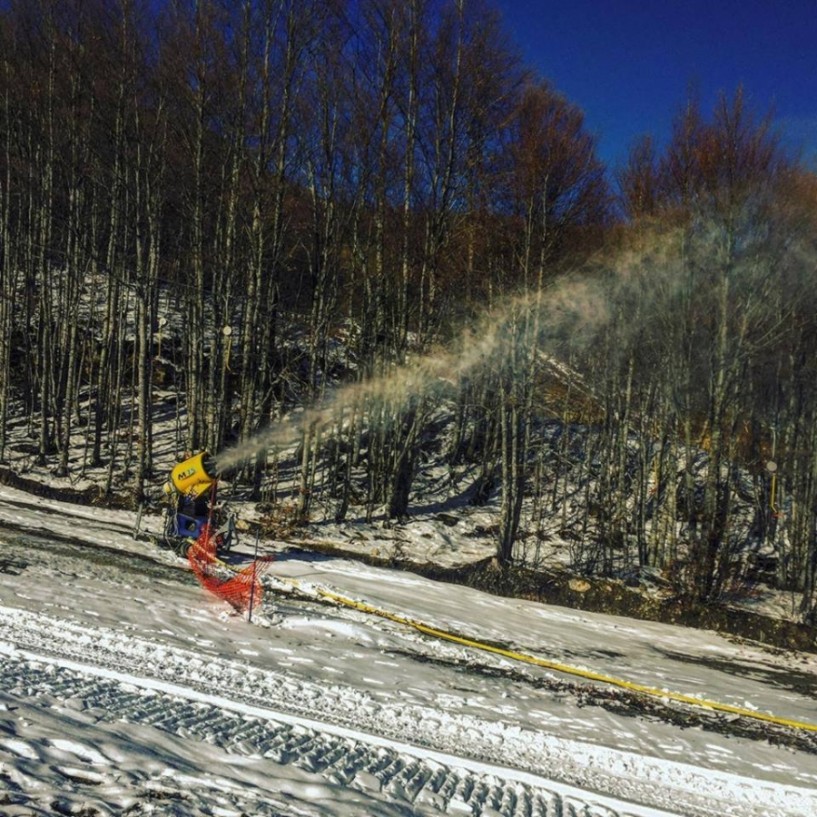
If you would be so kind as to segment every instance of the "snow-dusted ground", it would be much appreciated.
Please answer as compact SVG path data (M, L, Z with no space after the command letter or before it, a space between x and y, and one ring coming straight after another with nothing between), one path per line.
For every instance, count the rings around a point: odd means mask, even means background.
M148 542L133 539L133 515L48 502L8 488L0 488L0 815L423 815L427 814L616 817L627 815L816 815L817 788L817 735L806 731L785 746L773 742L797 732L755 722L752 736L735 728L734 718L658 700L640 710L631 694L428 636L394 621L322 602L313 591L322 587L437 627L616 677L808 723L817 723L817 655L769 650L704 632L492 597L475 591L262 542L262 549L277 556L267 575L264 605L249 622L200 589L184 561ZM246 541L234 558L247 558L253 543ZM158 530L155 517L143 524Z

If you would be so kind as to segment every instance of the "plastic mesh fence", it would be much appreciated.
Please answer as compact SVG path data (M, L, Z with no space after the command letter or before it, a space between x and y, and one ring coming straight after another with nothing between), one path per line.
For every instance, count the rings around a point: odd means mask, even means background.
M260 577L270 564L271 559L257 559L240 571L236 571L217 557L217 536L211 533L210 526L206 524L198 538L189 549L187 556L192 569L203 587L211 593L226 601L238 611L242 612L261 604L263 597L263 590Z

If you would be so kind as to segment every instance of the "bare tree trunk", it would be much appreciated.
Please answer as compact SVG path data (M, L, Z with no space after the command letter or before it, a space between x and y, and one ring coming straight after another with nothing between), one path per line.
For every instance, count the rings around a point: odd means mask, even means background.
M57 475L68 476L73 419L76 409L79 347L78 342L79 307L82 281L88 268L82 257L89 254L86 239L80 247L80 237L87 235L84 226L87 213L84 204L82 169L89 164L90 149L87 119L81 113L83 106L83 92L78 75L71 79L71 97L67 129L70 146L70 157L67 177L68 195L68 214L64 261L64 288L61 300L59 330L57 418L59 457ZM80 43L77 58L81 60L83 48ZM93 104L90 111L93 117Z
M3 153L5 173L0 184L0 461L5 460L7 440L7 422L9 406L10 386L11 341L13 325L12 304L18 301L15 297L18 285L18 260L12 250L11 218L13 205L11 200L12 180L12 135L18 132L19 124L13 115L10 96L11 70L8 61L2 63L3 88L2 117L0 121L0 130L3 134Z
M39 285L38 319L39 335L37 348L39 369L39 406L40 410L38 452L38 463L45 465L48 455L52 453L53 441L52 421L54 412L54 372L53 359L55 314L49 255L52 237L54 202L54 180L56 156L54 129L54 121L56 58L56 43L51 41L49 51L48 84L42 123L44 146L39 163L39 198L37 214L36 248L34 254Z

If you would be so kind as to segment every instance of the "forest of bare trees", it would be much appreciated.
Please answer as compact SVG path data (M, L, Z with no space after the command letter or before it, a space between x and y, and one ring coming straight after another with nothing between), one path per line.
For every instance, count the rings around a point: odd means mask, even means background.
M814 623L817 602L817 177L781 148L770 121L751 109L740 89L703 112L693 99L681 107L668 145L643 138L616 172L603 166L579 108L521 63L487 0L167 0L14 0L0 4L0 461L8 461L11 428L24 425L36 460L63 477L103 471L105 492L143 498L155 482L153 429L173 416L177 452L245 445L299 406L325 405L338 386L382 381L460 348L491 336L477 364L454 364L444 392L427 387L438 371L412 389L363 389L298 427L297 512L305 520L318 491L342 521L354 505L401 520L410 514L413 480L431 435L448 466L473 473L472 503L497 500L496 548L499 562L537 562L540 543L555 529L573 543L573 567L588 574L613 575L642 568L661 570L697 601L717 600L764 566L779 587L803 593L802 617ZM273 447L258 446L237 477L250 496L260 499L276 460Z

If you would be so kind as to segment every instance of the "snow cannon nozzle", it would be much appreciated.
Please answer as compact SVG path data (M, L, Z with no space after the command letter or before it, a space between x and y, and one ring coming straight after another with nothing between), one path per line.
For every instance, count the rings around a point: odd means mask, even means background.
M171 483L177 492L184 495L191 494L200 494L216 481L219 475L213 458L207 451L203 451L177 464L171 471Z

